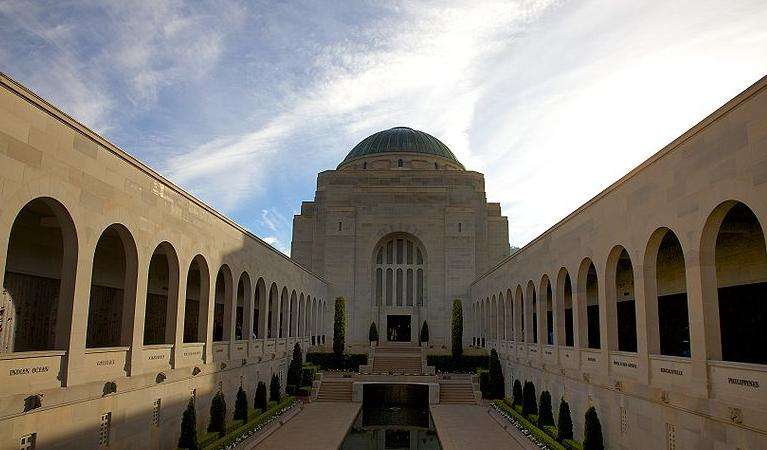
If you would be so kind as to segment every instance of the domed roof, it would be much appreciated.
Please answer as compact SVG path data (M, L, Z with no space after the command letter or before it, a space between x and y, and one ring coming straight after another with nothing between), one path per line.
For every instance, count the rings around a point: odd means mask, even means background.
M448 147L438 139L424 132L407 127L395 127L390 129L377 132L364 139L355 146L346 157L341 164L358 158L390 152L405 152L426 154L446 158L463 167Z

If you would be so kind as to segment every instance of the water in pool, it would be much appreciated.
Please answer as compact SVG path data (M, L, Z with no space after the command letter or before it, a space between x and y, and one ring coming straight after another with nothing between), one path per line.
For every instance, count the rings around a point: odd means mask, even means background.
M406 388L406 392L399 386L392 389L384 386L366 387L362 409L341 445L340 450L392 450L396 449L411 450L441 450L441 446L437 437L429 411L427 398L423 398L419 389Z

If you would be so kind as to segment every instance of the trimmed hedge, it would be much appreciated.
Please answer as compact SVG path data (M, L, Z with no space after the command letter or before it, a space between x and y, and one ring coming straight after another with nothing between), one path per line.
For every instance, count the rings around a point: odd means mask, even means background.
M359 372L359 366L367 364L367 354L346 354L338 356L334 353L307 353L306 357L306 361L316 366L321 370L338 370Z
M319 369L314 364L304 363L302 369L301 381L300 386L312 386L315 375Z
M231 426L227 428L226 435L220 437L218 433L209 433L200 440L200 448L206 450L218 450L224 448L246 433L275 416L278 411L291 405L297 401L292 397L286 397L279 403L270 402L268 410L262 413L256 412L250 414L248 422L244 425L239 422L234 422Z
M479 369L488 369L488 357L480 355L466 355L456 358L450 355L427 355L427 364L435 367L435 370L439 372L460 373L474 373Z
M546 445L550 448L556 450L567 450L564 446L558 442L547 433L534 425L514 408L508 403L508 399L504 400L493 400L492 403L499 407L512 416L516 420L520 422L524 427L528 429L535 438Z

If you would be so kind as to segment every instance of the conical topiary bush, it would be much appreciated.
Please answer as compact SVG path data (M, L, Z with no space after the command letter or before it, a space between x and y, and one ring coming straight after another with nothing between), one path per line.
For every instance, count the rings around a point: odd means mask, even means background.
M197 438L196 419L196 414L194 401L194 397L190 398L190 399L182 417L181 428L181 433L178 442L178 447L181 449L198 450L199 446Z
M210 412L210 422L208 428L208 432L216 432L223 436L225 433L226 409L226 404L223 392L220 389L214 396L211 403Z
M512 406L522 405L523 395L522 387L521 383L519 379L515 380L513 385L512 400Z
M534 414L537 414L537 405L536 401L535 388L534 384L530 381L526 381L523 388L522 415L527 416Z
M279 377L274 373L271 378L270 387L270 391L269 400L272 401L279 402L281 395L280 390L281 390Z
M287 393L293 395L300 385L301 381L303 356L301 348L298 342L294 346L292 359L289 366L287 377L286 385L291 387Z
M455 299L453 303L451 323L452 357L455 359L461 358L463 351L462 343L463 333L463 328L462 305L460 299Z
M573 427L569 404L562 398L560 402L557 425L558 431L557 440L561 442L565 439L573 439Z
M371 324L369 330L369 341L372 342L378 342L379 338L378 331L375 322L371 322Z
M504 397L505 386L504 379L499 357L496 350L492 348L489 358L489 364L488 368L489 374L489 385L488 387L489 399L503 399Z
M550 393L545 390L540 393L539 407L538 426L541 427L549 425L554 425L553 413L552 409Z
M265 383L260 381L257 385L255 397L254 407L258 410L265 412L268 406L267 397L267 391Z
M428 343L429 341L429 330L428 325L426 321L424 321L422 327L420 331L419 339L420 343Z
M248 417L248 406L247 397L244 390L241 385L237 393L233 417L234 420L241 420L243 424L247 423Z
M601 425L595 408L592 406L588 408L585 414L584 433L583 450L603 450L604 448Z

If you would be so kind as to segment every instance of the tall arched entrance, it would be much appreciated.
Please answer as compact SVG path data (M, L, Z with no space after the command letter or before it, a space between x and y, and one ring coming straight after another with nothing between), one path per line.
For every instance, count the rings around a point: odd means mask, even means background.
M393 233L382 238L373 250L372 276L374 287L372 291L373 314L371 320L376 321L378 329L382 331L381 339L388 342L416 342L423 319L427 316L423 311L427 299L426 276L426 254L424 246L415 236L405 233Z

